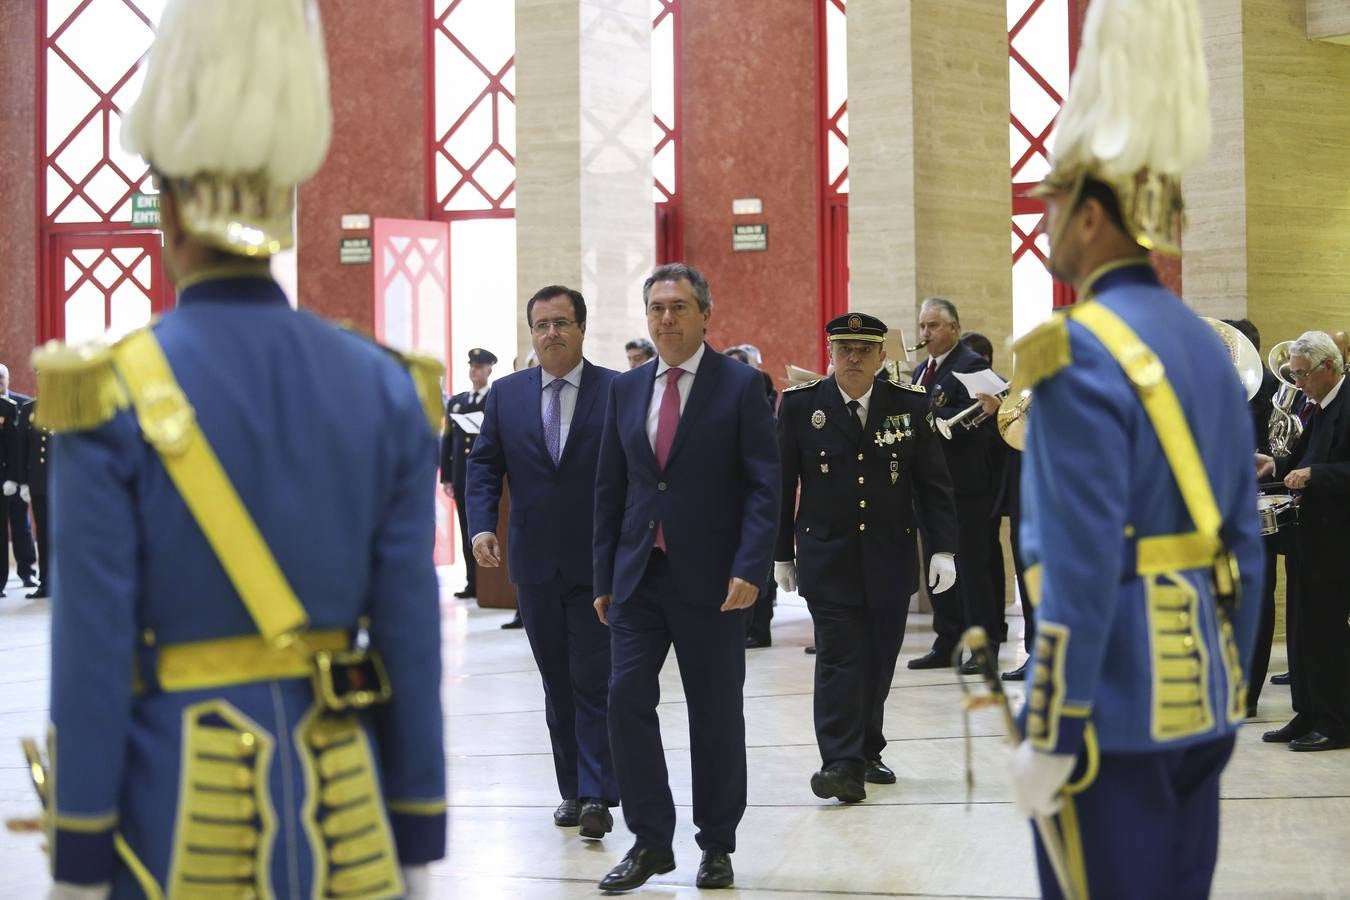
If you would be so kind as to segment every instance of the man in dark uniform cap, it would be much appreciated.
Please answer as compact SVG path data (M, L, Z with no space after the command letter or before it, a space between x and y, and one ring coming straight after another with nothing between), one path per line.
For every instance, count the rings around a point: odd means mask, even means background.
M930 552L930 587L938 594L955 584L957 529L953 488L923 388L874 378L886 356L882 344L887 328L878 318L855 312L835 318L826 326L834 375L785 390L777 425L783 472L782 508L775 558L775 580L785 592L800 588L814 621L816 634L815 725L823 766L810 780L815 795L854 803L865 798L863 782L894 783L895 775L881 762L883 710L903 636L910 598L918 586L915 505L923 515Z
M462 599L476 597L476 565L470 547L466 507L466 484L467 462L478 436L477 430L470 434L451 419L451 415L459 415L482 411L486 406L487 383L498 358L490 351L480 348L473 348L468 353L471 390L450 396L446 409L446 427L443 433L441 451L441 481L443 490L454 500L461 538L461 546L466 569L466 586L453 596Z

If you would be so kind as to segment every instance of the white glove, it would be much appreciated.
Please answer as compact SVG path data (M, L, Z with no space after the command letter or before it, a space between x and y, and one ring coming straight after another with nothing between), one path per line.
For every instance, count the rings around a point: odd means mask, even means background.
M29 485L24 484L19 486L18 493L22 500L26 504L31 504L31 497Z
M103 883L92 885L80 885L62 882L55 882L51 887L47 896L48 900L107 900L111 892L111 884Z
M2 487L4 497L5 496L13 496L17 491L18 486L16 482L9 480L5 480Z
M405 887L405 900L429 900L432 896L429 875L429 867L425 864L400 867Z
M1037 750L1024 740L1017 747L1012 757L1011 772L1015 807L1022 817L1047 816L1057 813L1061 804L1060 792L1075 767L1076 759L1075 755L1047 753Z
M929 564L929 583L930 593L936 594L944 592L953 586L956 581L956 570L953 553L938 552L931 556Z
M794 561L774 561L774 579L780 590L787 592L795 592L797 588L797 573Z

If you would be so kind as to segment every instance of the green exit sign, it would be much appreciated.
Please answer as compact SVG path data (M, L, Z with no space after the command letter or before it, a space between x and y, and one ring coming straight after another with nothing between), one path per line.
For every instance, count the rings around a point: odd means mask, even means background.
M132 202L131 223L132 227L145 227L156 228L160 227L159 194L132 193Z

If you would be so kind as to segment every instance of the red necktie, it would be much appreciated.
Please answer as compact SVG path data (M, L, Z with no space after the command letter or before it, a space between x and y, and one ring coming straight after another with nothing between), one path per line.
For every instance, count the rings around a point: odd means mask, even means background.
M662 397L658 415L658 421L655 445L655 454L659 469L664 470L673 444L680 416L680 396L678 382L685 370L672 366L666 373L667 382ZM658 526L655 544L664 552L666 548L662 526Z
M921 387L927 387L930 383L932 379L933 373L936 367L934 361L931 357L925 367L919 383Z

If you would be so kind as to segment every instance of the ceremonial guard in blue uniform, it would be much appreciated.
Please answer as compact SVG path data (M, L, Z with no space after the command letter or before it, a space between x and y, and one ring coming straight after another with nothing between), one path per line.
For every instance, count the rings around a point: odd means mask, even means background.
M1189 34L1198 54L1198 16L1191 0L1161 4L1141 35L1125 0L1095 0L1088 13L1075 82L1061 117L1051 173L1037 191L1046 200L1052 274L1078 287L1079 304L1018 342L1013 390L1033 386L1022 482L1022 545L1038 625L1027 681L1024 739L1013 757L1013 790L1020 811L1052 820L1037 844L1043 893L1048 897L1201 898L1209 892L1218 846L1219 781L1245 713L1246 680L1260 611L1263 555L1256 512L1252 424L1233 361L1213 330L1158 281L1145 248L1175 248L1181 220L1180 171L1204 156L1209 145L1202 59L1172 59L1179 71L1157 71L1158 48ZM1120 65L1167 94L1166 103L1147 92L1105 96L1126 86ZM1063 886L1052 875L1046 844L1063 865ZM1130 99L1147 95L1157 107L1131 108ZM1096 129L1113 128L1108 142Z
M956 511L951 482L924 388L873 377L886 358L882 345L887 328L879 319L860 312L835 317L826 327L833 370L831 377L790 388L784 394L778 421L783 497L775 555L775 577L783 591L798 590L806 600L815 625L816 645L814 719L823 767L811 777L814 794L853 803L865 798L864 782L893 784L897 777L882 761L884 708L905 628L910 599L918 587L917 535L919 515L925 523L935 594L955 583Z
M29 400L21 406L17 440L14 445L12 461L16 471L21 499L30 505L34 522L39 570L39 581L34 592L27 595L28 599L48 598L50 581L48 477L51 432L36 419L37 400Z
M472 348L468 354L472 389L452 396L447 400L445 429L441 441L441 482L450 487L456 510L466 571L466 583L464 588L454 594L455 598L464 599L476 597L476 563L472 552L467 516L467 480L468 460L479 435L479 430L467 430L454 421L452 416L480 413L486 409L488 389L487 381L498 357L483 348Z
M58 897L427 897L425 864L444 855L445 817L438 590L432 556L440 364L402 357L292 307L268 273L268 256L291 243L295 185L317 169L326 151L330 121L322 40L315 4L293 0L170 0L150 55L144 91L127 117L123 143L149 161L160 189L166 265L179 293L179 309L111 346L51 347L37 353L41 421L52 429L53 619L49 767L41 777Z

